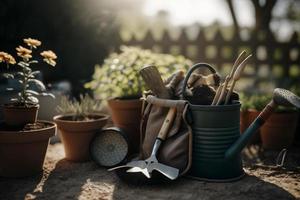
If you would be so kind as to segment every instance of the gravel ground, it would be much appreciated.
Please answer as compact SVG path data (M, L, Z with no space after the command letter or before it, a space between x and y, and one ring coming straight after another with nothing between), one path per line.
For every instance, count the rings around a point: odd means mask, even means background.
M278 152L270 152L262 151L258 146L252 146L246 149L244 153L245 170L247 174L244 178L238 181L230 183L211 183L182 178L170 184L152 185L141 185L137 186L129 185L123 182L112 172L108 172L103 168L99 168L94 162L80 163L73 163L64 159L64 153L62 144L58 143L59 144L49 145L43 174L35 177L16 179L0 178L0 199L6 200L25 199L97 199L116 199L135 200L152 199L189 199L193 200L198 199L237 199L241 200L256 199L300 199L300 148L293 148L288 151L286 160L283 167L274 167L274 165Z

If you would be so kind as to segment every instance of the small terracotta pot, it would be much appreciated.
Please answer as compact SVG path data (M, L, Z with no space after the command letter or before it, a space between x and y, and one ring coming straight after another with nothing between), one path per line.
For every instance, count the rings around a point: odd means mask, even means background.
M296 112L292 112L288 113L276 113L272 114L262 127L260 132L263 146L266 149L271 149L278 150L289 147L293 142L294 137L296 128L297 127L298 113Z
M240 130L242 134L251 124L256 118L259 114L260 112L256 110L250 109L249 110L243 111L241 111L240 118ZM260 137L259 129L250 139L249 142L249 144L256 144L260 143L261 140Z
M38 113L39 105L31 105L28 107L20 106L16 106L12 104L5 104L3 110L4 117L4 121L7 125L12 126L18 126L20 127L25 125L26 124L31 123L35 123L36 122Z
M44 123L47 127L42 129L21 131L15 130L16 131L3 129L4 124L1 124L0 137L0 176L9 177L22 177L29 176L40 173L42 169L47 148L49 142L49 138L55 134L56 129L56 125L53 123L45 121L39 121L40 123Z
M54 117L54 120L57 125L61 135L61 139L63 143L65 151L65 155L66 159L71 161L78 162L82 162L90 160L89 150L89 146L91 141L94 137L96 133L100 131L106 124L109 117L103 114L92 114L88 117L92 118L92 120L86 121L73 121L72 118L75 115L59 115Z
M131 150L132 152L130 153L135 153L139 152L140 142L140 129L139 131L140 126L141 116L142 104L142 100L137 99L131 100L112 99L108 101L109 108L110 107L112 118L114 125L120 128L125 131L125 132L128 136Z

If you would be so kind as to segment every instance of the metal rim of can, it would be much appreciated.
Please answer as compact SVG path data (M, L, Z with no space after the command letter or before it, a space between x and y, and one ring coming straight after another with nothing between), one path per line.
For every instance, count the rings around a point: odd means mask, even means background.
M90 156L91 154L91 159L98 165L102 167L112 167L116 166L125 161L128 156L129 152L130 145L129 144L129 140L127 134L121 129L117 127L111 127L103 129L98 133L97 133L91 141L89 146ZM95 139L100 136L98 135L104 132L108 132L106 131L112 131L118 133L123 138L127 145L127 151L123 159L121 160L117 163L113 165L104 165L98 162L92 149L94 144Z

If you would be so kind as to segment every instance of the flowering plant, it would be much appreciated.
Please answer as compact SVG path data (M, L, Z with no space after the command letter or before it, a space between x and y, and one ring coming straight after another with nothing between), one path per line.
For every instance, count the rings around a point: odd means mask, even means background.
M46 88L44 84L40 80L36 79L36 75L40 73L40 71L34 71L29 67L33 64L39 63L32 58L32 51L41 45L41 41L34 39L29 38L23 40L27 47L20 46L16 48L17 54L21 59L18 63L13 56L5 52L1 51L0 54L0 63L5 63L9 69L10 65L15 65L17 64L20 69L17 73L14 74L10 73L6 73L3 75L7 78L17 79L21 85L22 90L18 93L18 97L10 100L14 105L25 106L27 107L31 105L36 105L39 101L34 95L50 96L54 98L54 95L50 93L46 93ZM49 50L48 51L44 51L40 53L40 54L45 62L52 66L55 66L57 57L53 51ZM30 84L35 84L40 91L37 91L29 89ZM11 88L6 88L9 90L14 90Z

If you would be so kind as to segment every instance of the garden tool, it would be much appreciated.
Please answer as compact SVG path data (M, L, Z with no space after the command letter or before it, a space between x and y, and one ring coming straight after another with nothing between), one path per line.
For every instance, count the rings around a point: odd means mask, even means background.
M238 57L235 61L234 64L230 73L225 79L224 86L223 86L220 94L219 97L215 97L214 101L213 102L215 103L211 105L219 105L223 100L226 93L227 88L228 84L232 78L237 68L242 62L246 57L246 52L244 51L242 51L241 54L240 53Z
M127 165L133 166L135 166L134 167L126 171L129 172L142 172L146 177L151 178L151 174L153 170L155 170L161 173L170 179L173 180L177 178L179 174L179 170L173 167L168 166L158 162L156 155L162 142L166 139L169 130L174 120L176 113L176 108L170 108L162 126L155 141L152 152L149 158L145 160L133 161L132 161Z
M300 108L300 98L291 92L287 90L280 88L276 88L273 93L273 98L263 110L255 120L250 126L242 135L228 150L225 155L225 156L229 158L233 156L238 152L241 151L253 134L254 133L260 128L271 115L278 105L279 106L284 106L289 107L293 106L299 108Z
M190 122L193 135L193 142L192 165L190 171L190 175L198 179L212 181L220 181L220 182L237 180L244 175L243 165L241 155L242 150L250 139L271 114L277 105L288 106L295 106L300 108L300 98L288 91L283 89L275 89L274 92L273 99L257 118L243 134L240 134L240 110L241 104L237 101L232 100L232 104L215 106L205 105L197 105L189 103ZM184 95L187 87L187 80L194 70L201 66L205 68L206 64L198 64L189 69L184 82L184 87L182 92Z
M161 98L170 98L172 95L171 90L168 90L168 89L164 84L160 74L158 70L155 66L151 65L143 67L140 71L140 73L143 79L152 92L156 95Z
M129 149L129 142L126 134L121 129L114 127L109 128L103 129L100 133L95 136L90 145L90 153L92 158L95 162L101 166L108 167L116 166L117 165L124 161L127 156Z
M240 78L245 67L249 59L252 55L250 54L247 58L246 57L244 61L243 59L243 62L239 65L234 73L233 77L233 81L231 86L228 92L227 93L226 97L225 102L224 104L226 105L229 101L230 97L232 93L236 83Z

